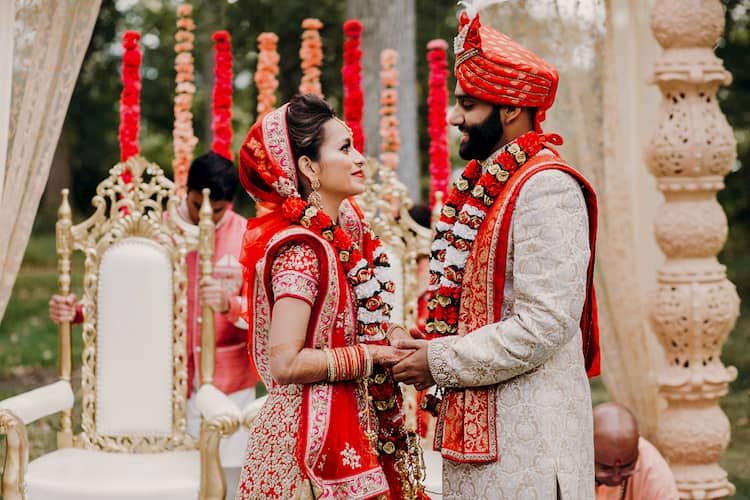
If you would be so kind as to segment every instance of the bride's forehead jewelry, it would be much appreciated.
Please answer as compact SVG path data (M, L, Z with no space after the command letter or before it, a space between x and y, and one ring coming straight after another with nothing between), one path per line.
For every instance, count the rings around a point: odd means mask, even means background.
M350 135L351 136L353 137L353 132L349 125L343 120L336 116L334 116L333 119L337 121L342 125L343 125Z

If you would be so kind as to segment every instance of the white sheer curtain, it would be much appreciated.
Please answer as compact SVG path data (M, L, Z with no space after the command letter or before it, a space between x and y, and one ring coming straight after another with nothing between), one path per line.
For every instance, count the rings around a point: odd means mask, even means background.
M498 28L554 64L560 73L560 83L556 101L544 125L545 131L560 133L566 141L559 151L568 161L585 174L597 190L599 202L596 283L599 302L603 358L602 370L604 382L611 397L632 409L639 419L642 432L648 437L654 431L658 409L658 397L655 377L661 362L660 348L649 328L646 313L647 296L655 281L655 269L661 258L652 233L655 210L660 196L641 158L643 146L650 132L658 102L658 91L647 83L658 48L649 28L650 0L516 0L488 7L482 14L483 22Z
M101 0L16 0L14 18L13 9L4 4L14 2L4 1L2 15L7 8L12 17L0 21L5 35L10 27L14 43L10 54L4 44L0 50L0 119L7 115L7 101L2 94L4 77L12 70L12 78L8 135L0 138L7 146L4 168L0 168L0 225L0 319L3 316L30 234L76 79L95 24Z

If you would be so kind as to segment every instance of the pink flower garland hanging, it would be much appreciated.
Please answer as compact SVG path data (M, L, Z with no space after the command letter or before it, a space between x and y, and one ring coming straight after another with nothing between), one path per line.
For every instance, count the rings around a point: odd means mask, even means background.
M123 88L120 101L120 122L118 135L120 146L120 160L124 162L129 158L139 154L138 136L140 112L140 92L141 88L140 75L140 66L142 58L138 43L141 35L134 31L126 31L123 36L123 46L124 50L123 57L122 76ZM130 172L128 171L123 174L123 180L128 184L131 179Z
M320 68L323 60L322 43L319 31L323 28L323 24L319 19L313 18L308 18L302 21L302 28L305 30L302 35L302 42L299 54L301 61L301 67L303 74L299 87L299 94L313 94L323 98L322 86L320 80L321 72Z
M212 121L213 141L211 149L215 153L233 161L232 142L232 126L231 122L232 114L232 62L231 37L227 31L216 31L212 37L214 44L214 70L215 76L212 100Z
M344 59L342 70L342 76L344 91L344 120L352 130L354 145L360 152L364 152L365 140L362 124L364 103L363 91L361 87L362 75L361 59L362 55L361 44L362 23L357 19L346 20L343 26L345 38L343 53Z
M450 162L447 133L447 121L446 116L448 104L448 93L447 84L448 70L447 53L448 43L441 39L434 39L427 44L430 73L429 78L428 109L428 131L430 138L429 154L430 160L429 168L430 176L430 207L434 205L436 192L442 192L445 200L450 178Z
M173 146L174 158L172 162L174 181L178 194L183 194L186 188L188 172L197 138L194 134L191 109L195 89L194 80L194 59L192 55L195 25L191 17L193 7L189 4L181 4L177 10L178 19L176 24L178 29L175 35L175 65L176 75L175 79L176 87L174 102Z
M398 97L398 71L395 66L398 60L398 53L391 49L386 49L381 52L380 60L381 66L380 76L382 85L380 104L380 125L379 132L382 138L380 159L383 164L390 169L395 171L398 166L398 153L400 146L399 124L397 116Z
M277 75L279 74L279 63L280 57L277 51L278 37L276 34L269 32L263 32L257 38L259 51L258 58L257 67L254 79L258 90L257 103L257 119L262 118L266 114L274 109L276 102L276 97L275 93L278 87Z

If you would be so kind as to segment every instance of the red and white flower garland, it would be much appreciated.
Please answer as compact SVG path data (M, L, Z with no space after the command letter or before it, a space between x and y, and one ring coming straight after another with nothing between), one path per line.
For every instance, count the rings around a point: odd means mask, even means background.
M431 253L428 311L426 331L430 336L452 335L457 333L458 316L464 271L474 240L490 208L512 174L543 148L538 132L532 131L523 135L497 152L495 158L488 161L485 172L481 164L475 160L471 161L455 184L443 207L440 219L436 226L436 234Z
M434 206L437 191L442 192L444 199L448 189L450 174L450 162L447 131L447 117L448 98L447 79L449 75L447 57L448 42L441 39L434 39L427 44L430 72L429 77L428 110L428 131L430 138L429 154L430 160L429 168L430 176L430 207Z
M299 87L299 93L303 95L308 94L313 94L323 98L322 88L320 79L321 73L321 67L323 60L322 43L319 31L323 28L323 24L319 19L313 18L308 18L302 21L303 34L301 35L302 42L299 53L303 75Z
M140 66L142 58L139 46L140 34L135 31L126 31L123 35L122 78L123 86L120 102L120 120L118 137L120 146L120 160L124 162L129 158L139 154L138 136L140 112L140 92L141 88L140 75ZM125 177L131 173L128 171L122 174L126 183L130 183L130 179Z
M277 78L279 71L279 65L280 57L277 51L278 37L276 34L269 32L262 32L257 38L259 51L256 72L254 78L258 90L257 103L257 119L261 118L275 108L276 101L276 97L275 93L279 85Z
M214 71L215 77L212 98L212 122L213 140L211 149L215 153L233 161L232 142L232 125L231 121L232 115L232 61L231 38L228 32L222 30L214 33L212 37L214 44Z
M175 66L176 74L175 78L176 88L174 104L173 148L174 156L172 163L174 181L178 194L183 194L186 188L188 171L192 158L194 148L198 141L194 133L191 109L195 89L194 80L194 59L192 55L195 25L191 17L193 7L189 4L180 4L177 9L178 20L176 24L179 30L175 33Z
M399 74L396 66L398 59L398 53L391 49L386 49L381 52L380 58L381 68L380 76L382 85L380 104L380 125L379 132L382 139L380 160L385 166L394 171L398 166L400 143L399 124L397 116L398 96L398 78Z
M365 140L362 124L364 104L364 98L361 86L362 78L362 70L361 59L362 55L361 44L362 23L358 20L353 19L346 21L343 25L343 30L346 38L343 49L343 59L342 76L344 91L344 100L343 113L345 122L352 130L354 146L359 152L364 152Z

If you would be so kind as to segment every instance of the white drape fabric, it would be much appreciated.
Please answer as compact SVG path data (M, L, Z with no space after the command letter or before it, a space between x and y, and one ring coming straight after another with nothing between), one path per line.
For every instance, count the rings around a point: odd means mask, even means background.
M648 26L652 0L516 0L487 8L482 14L483 23L499 29L548 60L560 72L560 84L556 100L543 126L545 131L560 133L566 142L559 150L564 158L587 176L597 190L599 202L596 281L600 312L603 378L610 397L632 409L637 416L643 433L648 436L654 432L659 405L655 378L662 360L660 348L649 328L646 308L648 293L654 287L656 267L663 259L653 237L653 220L661 197L642 160L643 147L652 129L659 99L658 90L647 82L659 50Z
M3 190L3 186L8 140L11 97L14 43L13 30L15 14L15 5L13 1L0 2L0 194Z
M0 319L4 314L28 241L39 203L48 178L50 166L80 67L92 33L100 6L101 0L81 0L58 2L43 0L15 0L15 18L5 19L6 2L2 2L0 32L6 33L5 25L10 23L13 40L11 56L4 43L0 43L0 123L4 115L9 117L7 139L0 135L0 140L8 149L3 156L4 168L0 168L0 219L2 226L0 233ZM3 78L11 66L12 72L9 109L3 95ZM8 66L10 55L12 64Z

